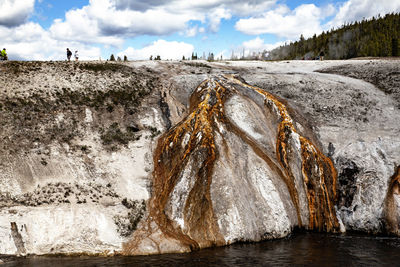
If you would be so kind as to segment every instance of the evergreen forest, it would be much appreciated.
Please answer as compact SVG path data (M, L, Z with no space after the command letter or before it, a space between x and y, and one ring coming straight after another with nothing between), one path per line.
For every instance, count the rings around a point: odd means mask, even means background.
M330 30L306 39L301 35L299 40L272 50L268 55L268 59L273 60L308 59L318 59L321 54L326 59L346 59L360 57L384 57L399 56L400 20L400 13L391 13L383 17L379 16L357 22L346 24L339 28Z

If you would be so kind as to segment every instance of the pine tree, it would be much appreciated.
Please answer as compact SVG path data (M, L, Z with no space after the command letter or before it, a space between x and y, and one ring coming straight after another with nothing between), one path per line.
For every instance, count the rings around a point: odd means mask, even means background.
M400 28L400 13L393 13L383 16L376 16L370 19L365 19L351 23L346 23L339 28L324 32L317 36L315 34L312 38L306 39L301 35L298 41L284 45L269 52L269 59L298 59L307 54L309 55L314 54L314 56L320 53L320 51L325 51L325 55L327 59L345 59L364 56L378 56L382 57L400 55L399 48Z
M392 38L392 56L397 57L399 56L399 46L398 39L396 38Z
M113 54L111 54L110 59L110 61L115 61L115 58Z
M214 54L213 53L209 53L208 61L214 61Z

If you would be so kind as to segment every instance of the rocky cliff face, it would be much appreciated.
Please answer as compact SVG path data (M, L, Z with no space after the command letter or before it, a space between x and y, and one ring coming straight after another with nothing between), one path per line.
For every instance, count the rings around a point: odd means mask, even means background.
M376 233L399 234L400 208L398 201L399 173L394 170L400 163L399 112L395 98L364 81L333 74L317 73L312 70L326 68L325 72L335 72L341 62L284 62L178 63L135 62L123 65L106 63L10 62L0 64L2 75L0 79L1 137L0 208L0 254L88 253L93 254L141 254L190 251L194 249L243 241L257 241L287 236L296 227L310 230L336 232L354 230ZM377 61L381 68L389 68L396 75L395 64ZM345 62L355 68L364 68L368 62L361 61Z
M154 72L145 68L136 71L130 67L116 64L97 64L89 63L75 64L44 62L9 62L2 65L1 89L1 106L0 203L0 254L32 253L36 254L57 253L109 253L120 250L122 243L134 230L146 211L145 200L149 197L151 182L153 142L165 125L160 109L160 81Z

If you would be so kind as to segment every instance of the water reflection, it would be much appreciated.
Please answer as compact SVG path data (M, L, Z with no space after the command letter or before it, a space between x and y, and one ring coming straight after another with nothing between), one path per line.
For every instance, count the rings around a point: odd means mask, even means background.
M243 244L237 244L227 247L207 249L186 254L170 254L150 256L120 257L38 257L16 258L2 258L6 263L0 266L33 266L44 267L67 266L162 266L166 267L173 266L281 266L303 265L324 266L354 266L388 265L395 266L399 264L398 258L400 254L400 238L378 237L359 235L342 235L307 233L297 233L290 238L259 243Z

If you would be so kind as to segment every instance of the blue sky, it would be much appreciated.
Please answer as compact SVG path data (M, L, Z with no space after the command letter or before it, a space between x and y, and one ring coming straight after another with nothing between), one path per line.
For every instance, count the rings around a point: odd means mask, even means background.
M44 0L42 1L36 1L34 11L31 16L31 20L36 22L42 25L43 27L48 28L50 27L54 19L60 18L64 18L65 12L72 9L77 9L81 8L86 5L90 2L87 0L71 0L67 1L53 0Z
M81 59L91 59L108 58L111 53L122 56L127 55L129 59L146 59L151 55L160 55L164 59L179 59L194 52L200 56L204 53L212 52L216 55L221 55L226 58L233 54L257 52L271 49L284 43L297 40L301 34L307 37L352 21L387 13L400 11L400 0L348 0L342 1L328 0L316 1L294 0L203 0L199 1L179 0L71 0L67 1L51 0L0 0L0 45L6 48L11 59L34 60L65 60L65 47L80 51Z

